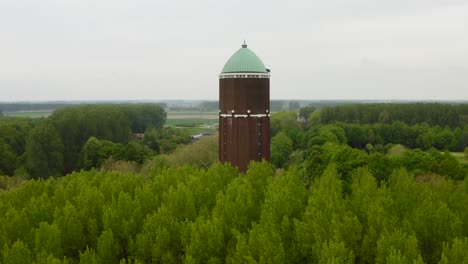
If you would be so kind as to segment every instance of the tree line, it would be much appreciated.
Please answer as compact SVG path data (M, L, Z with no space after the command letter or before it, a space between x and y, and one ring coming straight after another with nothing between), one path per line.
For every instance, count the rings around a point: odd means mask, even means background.
M338 121L349 123L369 124L378 123L382 123L389 124L398 121L411 125L426 123L432 126L439 126L443 127L448 126L452 128L459 127L463 127L468 124L468 104L456 104L426 103L409 103L407 104L354 104L350 105L326 106L320 109L322 122L326 124Z
M7 112L30 111L48 111L52 112L57 109L71 107L80 105L99 104L142 104L137 102L135 103L131 101L106 101L109 103L104 103L104 101L73 101L71 102L0 102L0 112ZM167 103L159 102L157 104L164 108L167 108Z
M93 137L104 142L110 142L114 150L119 149L123 150L109 153L116 154L121 153L119 157L123 159L133 159L138 160L140 156L155 152L170 151L181 141L186 143L190 140L189 136L169 128L163 128L166 118L166 112L161 106L154 104L125 104L113 105L82 105L58 109L48 118L37 119L1 117L0 124L0 151L0 174L13 175L16 171L25 172L33 178L55 176L61 175L84 168L84 155L83 148L88 140ZM148 131L148 139L142 144L131 142L133 133L143 133ZM132 156L125 153L135 153ZM130 146L126 146L130 142Z
M280 168L286 168L292 166L298 166L304 171L303 175L308 182L313 175L320 175L329 163L336 163L340 173L344 176L344 181L349 183L349 177L352 170L362 166L368 166L376 178L381 180L388 176L392 170L402 167L417 175L437 174L459 180L465 178L468 173L468 154L464 163L458 161L449 151L455 151L461 153L468 151L468 124L463 128L455 128L435 126L431 127L427 123L423 124L410 125L397 121L391 124L351 124L340 122L325 125L321 121L321 110L310 109L305 111L297 112L282 112L273 114L271 120L271 163ZM309 119L301 118L301 113L309 112ZM393 153L395 149L399 149L399 153Z
M0 117L0 175L11 175L15 174L15 170L19 169L24 162L27 137L32 128L40 121L35 119L21 118Z
M316 133L324 137L315 139L321 141L326 140L326 136L327 130L331 131L338 128L343 129L348 144L353 147L363 149L369 144L373 145L402 144L410 148L419 148L423 150L427 150L431 148L435 148L440 150L459 151L463 151L464 147L468 145L468 124L463 128L458 127L453 129L449 127L442 127L437 125L432 127L426 123L411 125L397 121L391 124L368 124L364 125L358 124L336 123L335 125L326 125L316 129Z

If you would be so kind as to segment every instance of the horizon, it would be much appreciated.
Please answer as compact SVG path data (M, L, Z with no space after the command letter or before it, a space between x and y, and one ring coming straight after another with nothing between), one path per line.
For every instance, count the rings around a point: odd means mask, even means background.
M0 101L154 100L168 100L175 98L186 100L218 100L218 76L223 66L245 41L271 71L271 98L322 100L468 100L468 2L461 0L416 0L412 1L390 0L375 2L370 0L338 1L321 2L300 0L291 5L281 1L235 2L218 2L211 0L166 2L128 1L76 1L59 2L52 0L38 1L30 0L18 1L8 0L0 2Z
M81 103L109 103L126 102L147 103L170 102L213 102L220 101L217 99L149 99L104 99L100 100L90 99L85 99L81 100L36 100L14 101L0 101L0 104L32 103L42 104L43 103L62 103L66 104ZM297 99L277 98L273 98L269 101L280 101L303 102L335 102L333 101L342 102L366 102L377 103L381 102L383 103L390 102L388 103L396 102L396 103L400 102L419 103L417 102L438 103L449 102L468 103L468 99L419 99L421 100L415 99Z

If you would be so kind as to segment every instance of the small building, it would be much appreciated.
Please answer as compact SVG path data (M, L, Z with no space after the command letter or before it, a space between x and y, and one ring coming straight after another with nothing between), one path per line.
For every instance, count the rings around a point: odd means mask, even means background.
M248 48L245 41L241 48L230 57L219 76L219 102L220 106L219 113L219 158L222 163L228 162L245 172L251 160L260 161L263 159L270 161L270 72L256 54Z
M133 133L132 136L133 139L140 139L140 140L144 139L144 133Z

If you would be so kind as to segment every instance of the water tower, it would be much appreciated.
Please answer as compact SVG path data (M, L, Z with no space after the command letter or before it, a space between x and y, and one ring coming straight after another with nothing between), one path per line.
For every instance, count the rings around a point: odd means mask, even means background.
M230 57L219 76L219 103L220 107L219 114L219 158L222 163L228 162L237 167L242 171L246 171L250 161L270 160L270 102L269 90L270 72L256 54L250 50L244 42L241 48Z

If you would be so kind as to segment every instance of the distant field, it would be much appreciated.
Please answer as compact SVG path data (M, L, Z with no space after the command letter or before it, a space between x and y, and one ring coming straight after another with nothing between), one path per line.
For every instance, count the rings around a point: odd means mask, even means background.
M181 128L184 129L188 134L192 135L207 132L213 133L217 133L216 128L202 127L191 127L187 128Z
M186 115L193 116L199 115L206 116L204 115L218 116L218 114L217 112L199 111L169 111L168 114L168 116L182 116Z
M47 117L49 116L54 112L50 111L19 111L17 112L6 112L5 111L4 116L21 117L25 117L36 118Z
M169 112L167 116L167 118L168 120L173 119L192 119L205 120L209 120L218 119L219 115L215 113L205 112L202 113L198 112Z
M218 119L219 117L217 112L183 111L176 111L172 112L168 112L167 116L166 125L173 126L177 127L186 131L190 134L196 134L204 132L215 132L217 127Z
M194 112L186 111L181 111L179 112L167 112L167 120L184 120L183 122L188 122L186 120L201 120L201 121L218 119L218 112L206 112L192 111ZM50 116L54 111L17 111L15 112L4 112L4 116L23 117L29 117L33 118L46 117Z
M218 119L201 119L197 118L189 119L169 119L169 117L166 121L166 125L181 126L186 127L204 125L211 125L217 123L218 123Z

